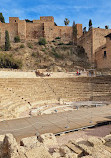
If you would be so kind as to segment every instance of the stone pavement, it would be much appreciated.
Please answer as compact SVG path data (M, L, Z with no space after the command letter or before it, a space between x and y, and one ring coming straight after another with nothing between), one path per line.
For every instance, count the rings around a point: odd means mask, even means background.
M0 123L0 134L12 133L14 136L18 141L22 138L35 135L37 131L38 132L41 134L48 133L52 133L56 134L57 133L75 129L93 125L97 124L99 122L107 121L111 121L111 105L106 106L91 108L82 108L78 110L71 111L60 113L55 114L45 115L34 117L25 118L10 120L5 120L1 122Z

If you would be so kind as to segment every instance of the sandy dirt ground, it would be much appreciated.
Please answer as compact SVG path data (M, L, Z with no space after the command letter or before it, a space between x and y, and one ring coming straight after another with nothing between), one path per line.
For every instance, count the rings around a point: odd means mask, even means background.
M81 139L86 139L90 136L101 137L103 137L109 134L110 134L111 130L111 125L106 125L104 126L98 127L91 129L87 129L71 133L70 133L63 135L55 137L57 138L58 145L59 144L60 145L68 143L69 140L76 140L74 141Z

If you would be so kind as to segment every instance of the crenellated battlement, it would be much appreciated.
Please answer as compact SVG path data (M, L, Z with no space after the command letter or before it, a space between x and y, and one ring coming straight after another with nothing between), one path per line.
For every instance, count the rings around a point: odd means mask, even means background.
M45 37L47 41L51 41L55 39L56 37L60 37L62 41L67 42L73 41L72 40L72 35L73 31L71 26L55 26L54 21L54 17L52 16L43 16L38 20L34 20L31 22L26 22L25 20L21 20L17 17L9 17L9 23L0 23L0 29L1 37L0 42L4 42L5 40L5 30L8 30L10 38L10 41L14 42L13 41L15 36L19 35L21 40L37 40L41 37ZM77 37L83 36L82 35L82 24L78 24L77 25L76 24L78 33Z

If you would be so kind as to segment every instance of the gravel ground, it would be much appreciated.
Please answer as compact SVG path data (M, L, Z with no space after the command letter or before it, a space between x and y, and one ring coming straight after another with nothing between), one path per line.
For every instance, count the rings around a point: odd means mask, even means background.
M103 137L109 134L110 134L111 130L111 125L107 125L99 127L98 127L91 129L87 129L71 133L65 134L66 135L57 136L57 141L59 145L65 144L70 140L75 140L75 141L80 139L83 138L81 139L86 139L90 136Z

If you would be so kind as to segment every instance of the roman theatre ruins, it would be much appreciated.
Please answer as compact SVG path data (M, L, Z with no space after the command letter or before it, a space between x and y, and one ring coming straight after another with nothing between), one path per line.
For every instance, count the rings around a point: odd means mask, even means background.
M91 77L86 75L76 76L74 72L50 72L50 75L47 75L47 72L41 73L42 75L35 73L35 71L22 72L20 71L5 71L1 70L0 73L0 134L11 133L17 138L23 138L27 136L35 135L37 131L41 134L48 133L53 133L56 135L62 134L62 133L75 131L77 130L95 126L101 124L105 122L109 122L110 124L111 118L110 116L111 112L111 76L93 76Z

